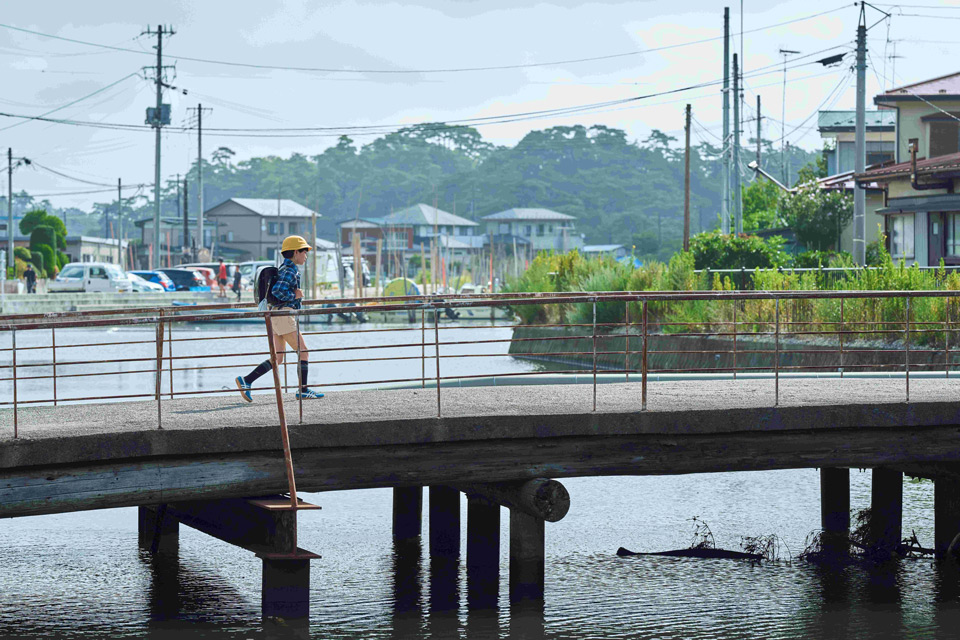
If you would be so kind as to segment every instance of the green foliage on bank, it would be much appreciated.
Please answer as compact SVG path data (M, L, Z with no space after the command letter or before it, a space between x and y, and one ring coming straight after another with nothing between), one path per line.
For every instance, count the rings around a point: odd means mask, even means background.
M636 268L608 257L587 258L575 252L564 255L541 253L519 279L508 283L508 291L554 293L561 294L566 292L729 291L739 289L739 277L697 270L693 251L676 253L667 263L653 261ZM851 269L839 274L830 274L820 271L795 271L789 268L759 268L746 272L749 288L766 291L821 291L825 290L874 291L960 290L960 273L946 271L942 264L939 270L924 270L900 262L894 263L880 245L879 266L869 269ZM652 301L648 303L648 321L657 324L655 331L668 333L728 331L736 313L740 332L766 332L773 331L775 300L711 301ZM848 299L843 302L844 327L867 339L896 341L902 339L907 305L902 297L877 299ZM817 323L813 331L837 331L840 327L840 302L837 298L811 300L785 300L779 305L783 336L801 330L798 325L791 329L791 323ZM920 298L911 300L911 322L936 322L938 326L910 338L919 345L943 345L945 338L942 322L960 320L960 298ZM593 321L593 304L572 303L557 305L517 305L512 309L524 324L549 324L568 323L590 325ZM623 325L629 319L631 323L638 322L642 311L641 302L598 302L596 322L607 329Z
M20 222L19 227L22 233L30 236L29 257L21 258L33 264L38 277L54 277L66 262L66 256L62 250L66 249L66 226L60 218L48 214L45 210L37 209L26 213Z

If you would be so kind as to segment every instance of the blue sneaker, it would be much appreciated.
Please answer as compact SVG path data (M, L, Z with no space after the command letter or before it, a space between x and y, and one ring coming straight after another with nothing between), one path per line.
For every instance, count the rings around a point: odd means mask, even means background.
M252 403L252 396L250 392L251 386L241 375L236 378L236 383L241 392L241 397L246 401Z
M296 396L299 400L300 398L307 399L316 399L323 398L324 394L320 392L315 391L311 389L307 389L296 392Z

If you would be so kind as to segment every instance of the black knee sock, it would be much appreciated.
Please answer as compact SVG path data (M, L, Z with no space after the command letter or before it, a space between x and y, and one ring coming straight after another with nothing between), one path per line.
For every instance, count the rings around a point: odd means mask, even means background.
M245 383L252 385L254 381L271 370L271 364L269 360L266 360L258 365L251 373L244 377Z
M308 376L308 361L301 360L299 363L300 379L301 390L306 390L308 386L307 380Z

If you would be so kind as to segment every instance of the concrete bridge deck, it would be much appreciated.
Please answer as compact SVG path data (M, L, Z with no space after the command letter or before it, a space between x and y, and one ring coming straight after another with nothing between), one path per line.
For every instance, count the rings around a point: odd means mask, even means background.
M931 470L960 460L960 382L959 378L911 380L911 403L904 403L904 379L780 379L780 406L774 407L773 379L648 383L648 411L640 412L640 383L607 384L598 387L598 411L591 412L593 389L588 385L443 388L443 417L436 418L436 389L338 392L318 401L304 402L304 423L299 426L297 402L289 396L286 403L298 488L309 491L483 482L542 477L661 474L810 467L872 467L888 465ZM249 405L235 396L163 400L164 431L156 430L156 402L38 407L20 410L20 439L12 439L12 410L0 411L0 517L175 501L269 494L287 490L274 395L261 394Z

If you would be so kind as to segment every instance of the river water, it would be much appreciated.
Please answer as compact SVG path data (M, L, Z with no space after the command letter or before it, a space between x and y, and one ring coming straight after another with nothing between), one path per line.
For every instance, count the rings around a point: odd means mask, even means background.
M512 610L507 598L508 514L502 513L500 608L494 612L467 609L464 567L454 576L432 575L428 557L398 562L391 543L391 490L383 489L304 495L324 510L300 514L300 545L324 556L312 564L310 628L288 630L260 623L260 561L252 555L181 526L180 557L151 559L137 549L137 509L128 508L1 520L0 530L0 638L256 638L275 637L354 638L952 638L960 636L960 579L952 568L925 559L827 569L790 559L802 550L806 536L819 526L819 484L816 469L657 477L584 478L564 480L573 504L567 518L546 528L546 596L543 610ZM776 534L782 539L781 561L760 563L656 557L616 557L617 547L648 552L689 546L695 517L709 524L718 546L737 550L741 537ZM321 389L334 382L420 377L420 359L313 366L310 379ZM500 374L534 370L535 365L505 357L506 342L469 346L485 357L443 360L443 375ZM59 397L153 393L153 374L132 374L119 383L114 377L71 377L58 382ZM904 480L904 533L914 531L924 547L933 545L933 484ZM261 357L233 356L216 360L225 369L177 372L175 390L218 389ZM311 348L411 343L411 333L379 332L308 337ZM155 346L144 343L58 351L58 360L149 357ZM58 331L57 344L153 340L153 330ZM220 326L176 328L174 337L252 336L257 328ZM870 471L851 471L851 506L855 510L869 505ZM223 341L199 341L176 344L174 352L192 355L223 353ZM130 362L104 365L62 365L58 372L92 372L121 367L128 371L150 367ZM48 398L51 381L39 380L18 383L20 398ZM509 328L469 331L471 340L509 338ZM49 351L18 351L18 364L49 362ZM17 347L49 344L49 338L21 331ZM236 340L229 354L260 350L262 340ZM419 346L370 349L367 354L420 353ZM398 591L395 585L412 574L419 589ZM10 398L11 384L0 381L0 399ZM203 361L200 357L176 364L185 368ZM45 365L25 375L44 376ZM453 598L453 610L436 605ZM320 402L336 402L335 393Z

